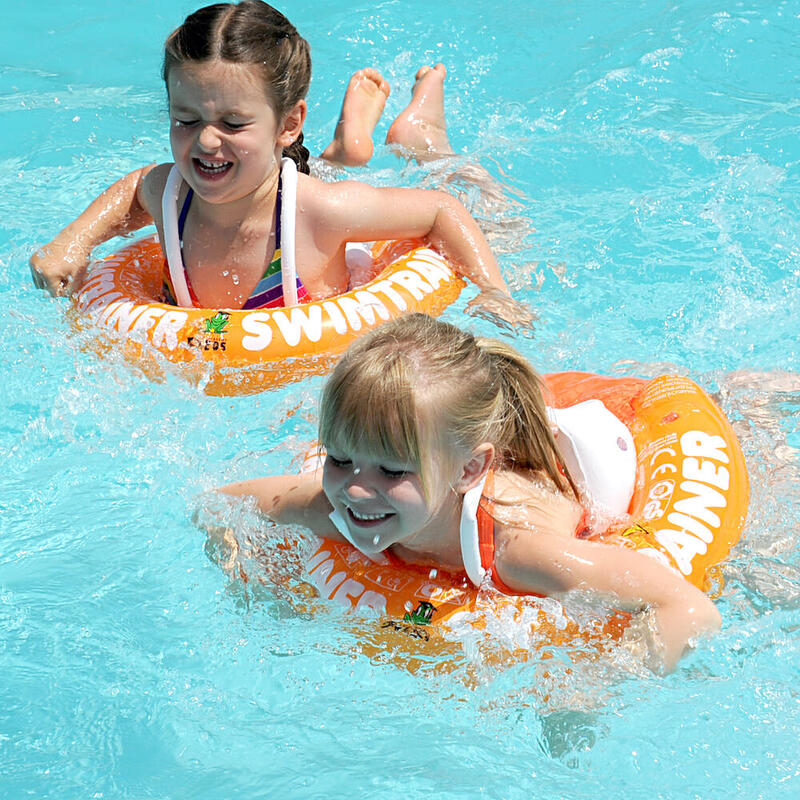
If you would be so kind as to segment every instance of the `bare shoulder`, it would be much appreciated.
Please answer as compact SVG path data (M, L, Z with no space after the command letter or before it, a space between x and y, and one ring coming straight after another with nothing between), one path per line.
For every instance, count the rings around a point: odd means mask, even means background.
M583 515L583 509L574 498L564 495L545 477L537 473L505 470L496 472L491 501L499 535L504 529L523 530L557 535L563 537L574 537Z
M161 201L168 176L172 167L172 162L158 165L151 165L142 169L142 177L139 184L138 200L159 225L161 221Z
M341 203L351 197L356 197L361 194L378 191L374 187L362 182L353 180L331 181L326 181L310 175L298 174L298 199L307 207L328 211L335 211L341 208Z

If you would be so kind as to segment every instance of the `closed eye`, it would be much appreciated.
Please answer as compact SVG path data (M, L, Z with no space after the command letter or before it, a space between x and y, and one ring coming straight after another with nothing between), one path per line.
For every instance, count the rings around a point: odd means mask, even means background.
M352 461L348 459L338 459L328 453L326 457L327 461L333 466L337 468L344 468L350 466L352 463Z
M183 119L173 118L173 124L178 127L188 127L193 125L197 123L197 120L193 119Z
M393 480L399 480L405 477L409 474L407 470L395 470L384 467L380 467L381 473L387 478Z

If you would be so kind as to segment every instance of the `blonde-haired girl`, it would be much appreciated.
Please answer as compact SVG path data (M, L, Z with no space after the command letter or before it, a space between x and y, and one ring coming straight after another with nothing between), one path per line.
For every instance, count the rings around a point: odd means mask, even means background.
M693 637L719 628L720 616L710 599L671 569L638 552L579 538L584 512L549 425L538 376L520 353L498 341L475 337L447 323L422 315L411 315L383 325L355 342L337 365L323 392L320 419L320 440L327 453L321 475L267 477L228 485L224 493L254 496L261 512L277 523L304 525L320 536L350 543L366 555L385 553L402 562L464 572L467 567L460 533L464 516L474 512L475 502L464 502L469 493L488 497L494 521L494 555L485 566L496 588L506 593L560 595L575 589L589 589L607 597L622 610L651 610L661 641L661 666L672 670Z

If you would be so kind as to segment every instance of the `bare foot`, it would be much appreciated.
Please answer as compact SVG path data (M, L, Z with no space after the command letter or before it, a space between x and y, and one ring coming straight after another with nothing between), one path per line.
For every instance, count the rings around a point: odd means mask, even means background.
M443 84L447 73L443 64L440 63L433 67L423 66L417 73L411 101L391 125L386 137L386 143L399 145L407 149L416 160L421 161L433 160L444 155L454 154L447 135L444 107L444 91Z
M344 98L339 120L332 141L322 153L321 158L348 166L358 166L366 164L372 156L373 150L372 133L383 112L390 90L389 84L377 70L370 68L365 68L354 73L349 82Z

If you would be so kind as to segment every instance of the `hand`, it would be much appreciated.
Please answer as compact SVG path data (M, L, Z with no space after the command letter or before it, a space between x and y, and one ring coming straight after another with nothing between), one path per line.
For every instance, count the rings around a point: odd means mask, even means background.
M90 261L90 254L74 242L64 246L55 240L41 248L32 255L29 262L32 277L35 287L49 291L52 296L68 296L79 289L82 283Z
M502 329L515 333L520 333L532 338L534 334L534 322L539 319L534 310L529 306L516 300L500 289L488 289L481 292L467 304L467 313L490 321Z

